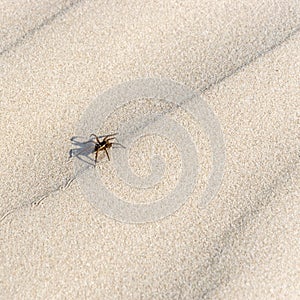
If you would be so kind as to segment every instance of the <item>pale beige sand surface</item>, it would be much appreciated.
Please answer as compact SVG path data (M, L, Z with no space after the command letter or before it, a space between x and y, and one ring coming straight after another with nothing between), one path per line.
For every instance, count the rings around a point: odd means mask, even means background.
M100 3L96 1L58 2L35 4L27 2L28 8L19 19L17 11L22 11L17 3L8 3L2 26L5 30L1 63L1 106L0 129L2 141L0 157L1 186L0 217L0 299L64 298L74 299L298 299L300 288L299 140L300 58L300 1L256 1L237 4L231 1L171 2L160 4L134 1L126 5L118 2ZM70 143L80 116L97 95L116 84L133 79L147 76L171 78L200 91L219 119L226 143L226 169L219 195L206 207L201 209L195 204L201 191L200 183L183 207L173 215L159 222L136 225L119 223L105 216L91 206L82 193L76 181L65 187L73 174L73 166L67 162ZM39 206L31 206L32 202L43 199Z
M26 39L37 31L51 23L54 19L67 13L70 13L73 7L81 2L77 0L66 0L36 1L32 0L20 1L3 0L1 3L2 18L0 35L1 39L0 49L0 53L4 53L10 51L10 49L19 45Z

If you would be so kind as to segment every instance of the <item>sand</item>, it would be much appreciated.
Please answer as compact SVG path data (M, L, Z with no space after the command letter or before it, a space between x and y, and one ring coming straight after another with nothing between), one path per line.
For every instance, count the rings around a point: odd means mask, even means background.
M6 1L1 25L1 74L0 129L2 142L0 152L0 299L7 299L296 299L300 298L300 267L299 242L300 222L299 185L300 11L298 1L255 1L239 4L224 0L180 3L173 1L162 4L139 1L123 4L119 2L99 3L95 1L54 1L43 3L27 1L25 5ZM200 94L218 119L224 136L226 155L224 175L218 194L204 207L197 204L207 177L202 176L185 204L172 215L159 221L139 224L129 224L110 218L92 206L74 176L73 162L69 162L70 138L78 133L79 120L97 96L121 83L148 77L170 79L185 85ZM212 152L206 145L197 123L187 117L179 109L173 111L175 119L186 125L196 144L203 171L207 175ZM130 164L141 176L148 172L146 140L130 152ZM176 166L182 145L176 141L170 146L157 147L169 164ZM163 190L176 182L175 168L169 167L159 189ZM113 192L128 197L128 192L115 177L107 183ZM154 194L141 191L134 199L147 201ZM112 165L102 158L98 169L109 171ZM125 110L117 115L129 119L132 114ZM150 140L155 145L159 145L159 140Z

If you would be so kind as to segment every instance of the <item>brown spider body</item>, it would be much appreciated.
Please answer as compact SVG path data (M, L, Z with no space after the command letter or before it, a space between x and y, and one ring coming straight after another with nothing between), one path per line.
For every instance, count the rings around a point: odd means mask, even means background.
M118 139L114 136L118 134L116 133L113 134L105 135L101 142L99 139L95 134L91 134L95 139L97 141L91 141L95 144L94 148L93 153L95 153L95 164L96 166L98 155L98 153L101 151L105 151L106 154L108 158L109 161L110 159L107 149L112 148L114 144L115 145L118 145L124 148L125 148L124 146L119 143L113 142L113 141Z

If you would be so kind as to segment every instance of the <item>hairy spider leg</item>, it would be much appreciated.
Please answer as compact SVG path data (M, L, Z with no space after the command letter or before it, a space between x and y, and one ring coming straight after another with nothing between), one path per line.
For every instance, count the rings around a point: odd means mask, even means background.
M116 140L118 142L118 139L116 137L112 137L108 139L104 138L103 142L104 141L109 142L111 140ZM119 143L118 143L113 142L109 144L114 145L119 145L124 148L126 148L126 147Z
M119 143L117 139L118 138L113 137L113 138L108 139L105 141L110 143L108 144L114 145L118 145L125 149L126 147ZM110 140L114 140L114 138L117 142L118 143L113 142L109 142Z
M119 133L112 133L114 134L110 134L101 136L94 135L96 134L92 134L89 136L93 136L97 139L102 138L104 138L104 140L109 137L111 137L118 134Z
M112 134L101 136L99 136L99 137L94 134L91 134L90 137L92 137L92 136L96 138L97 143L101 144L104 140L105 141L110 140L106 138L111 137L118 134L119 133L114 133ZM99 139L100 138L101 138L104 137L102 141L101 143ZM93 142L95 143L94 140Z
M95 134L91 134L90 137L93 136L96 138L97 143L101 144L99 143L101 143L97 136ZM93 142L95 143L94 140Z
M114 133L110 134L104 136L107 138L107 137L111 137L117 135L118 135L118 133Z
M108 152L106 148L104 148L105 151L109 161L110 161L110 158Z
M96 150L95 157L95 166L96 166L98 155L99 150L100 152L100 148Z
M114 133L112 134L106 135L103 140L104 141L106 141L110 139L116 139L116 137L113 137L119 133Z
M96 150L95 149L96 154L95 152L95 164L97 163L97 159L99 151L103 151L103 150L105 151L109 161L110 159L107 149L108 148L109 148L113 145L110 143L106 144L106 143L102 145Z
M127 148L122 145L123 144L118 143L110 142L112 140L116 140L118 141L116 137L113 137L119 133L115 133L111 134L104 136L103 140L101 141L100 142L99 138L94 134L89 135L95 137L95 138L97 142L93 141L92 141L95 145L95 151L94 149L95 155L95 164L96 166L99 151L103 151L104 150L107 156L109 161L110 161L110 157L108 153L107 149L110 148L114 145L118 145L124 148Z
M113 137L105 140L104 138L103 143L104 143L107 145L112 143L109 141L114 140L117 138Z
M113 145L118 145L125 149L126 147L119 143L110 143Z

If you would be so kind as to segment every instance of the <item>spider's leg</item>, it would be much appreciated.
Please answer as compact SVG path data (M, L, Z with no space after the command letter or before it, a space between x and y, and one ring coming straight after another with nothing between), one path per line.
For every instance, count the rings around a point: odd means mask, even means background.
M98 144L99 143L100 144L101 143L97 136L95 134L91 134L90 137L93 136L94 136ZM96 144L95 141L94 143Z
M125 149L126 147L119 143L114 143L114 142L110 144L114 145L118 145Z
M98 137L94 134L90 134L90 137L92 137L92 136L96 138Z
M98 153L100 149L98 149L97 151L96 149L95 158L95 167L97 163Z
M105 151L109 161L110 161L110 158L108 152L106 148L104 148Z
M118 141L116 137L111 137L107 139L104 140L107 141L114 140Z
M119 133L114 133L112 134L106 135L103 140L105 141L108 139L106 138L112 137L118 134Z
M118 135L118 132L114 133L106 135L106 137L109 137L113 136Z
M102 140L108 145L108 144L112 144L112 142L111 141L116 139L114 138L110 138L106 140Z

